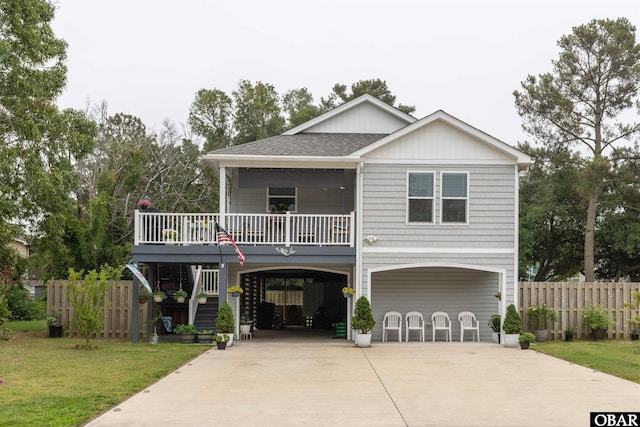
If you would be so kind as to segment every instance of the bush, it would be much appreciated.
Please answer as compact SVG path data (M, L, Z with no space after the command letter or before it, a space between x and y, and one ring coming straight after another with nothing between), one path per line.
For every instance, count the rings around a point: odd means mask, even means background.
M505 319L503 325L503 329L506 334L519 334L522 329L522 322L520 317L514 304L510 304L507 308Z
M593 305L586 307L583 313L585 324L592 329L606 329L613 324L612 320L607 310L603 308L598 305Z
M8 319L15 320L40 320L45 318L45 314L46 308L44 303L40 301L34 302L29 299L29 292L25 287L18 283L13 284L8 286L7 299L7 303L8 309L11 313Z
M174 329L175 334L196 334L197 330L195 325L193 324L178 324Z
M369 333L374 326L375 326L375 322L373 318L372 311L368 299L364 296L360 296L356 301L354 313L351 323L351 327L361 333Z
M533 343L535 340L535 335L529 332L525 332L519 336L519 342L524 342Z
M543 305L530 306L527 312L530 322L530 327L535 330L543 330L548 328L547 321L554 322L557 318L556 312L552 309L548 308L546 304L541 304Z
M232 308L225 299L218 312L216 323L218 333L235 333L235 321Z
M490 317L488 324L488 325L492 330L495 333L500 333L501 317L499 314L495 314Z

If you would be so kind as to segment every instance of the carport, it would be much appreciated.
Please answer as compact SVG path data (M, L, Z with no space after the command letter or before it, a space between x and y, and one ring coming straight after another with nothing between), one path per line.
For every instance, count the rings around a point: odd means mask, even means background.
M480 323L480 340L491 341L491 330L488 325L489 318L496 313L504 314L501 300L495 295L506 295L506 271L487 267L457 264L406 264L370 269L371 299L373 313L376 324L372 339L382 340L382 321L386 311L397 311L404 315L409 311L417 311L423 314L426 322L430 322L431 314L435 311L446 311L452 322L452 340L459 340L460 334L457 318L459 313L466 310L474 312ZM426 338L431 339L431 332L427 330Z

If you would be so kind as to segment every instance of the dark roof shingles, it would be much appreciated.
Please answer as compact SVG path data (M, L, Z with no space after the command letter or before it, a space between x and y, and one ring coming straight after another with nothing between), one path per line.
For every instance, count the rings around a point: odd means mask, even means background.
M386 136L386 134L324 133L302 133L294 135L280 135L248 143L216 150L209 153L214 155L218 154L231 155L298 156L346 156Z

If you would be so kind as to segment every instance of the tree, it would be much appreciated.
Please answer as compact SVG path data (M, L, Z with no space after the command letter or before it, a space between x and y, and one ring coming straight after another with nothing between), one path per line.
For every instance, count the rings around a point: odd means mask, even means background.
M232 99L222 91L215 89L212 90L202 89L198 91L189 111L188 123L195 134L205 139L204 150L209 151L230 146L232 139Z
M322 98L320 107L322 111L327 111L349 101L365 94L369 94L390 105L394 106L396 98L391 92L387 86L386 81L378 79L361 80L351 85L351 94L347 94L346 90L346 86L338 83L332 88L332 92L326 99ZM395 108L407 114L411 114L415 111L415 107L400 104Z
M581 270L581 256L583 249L584 212L587 206L575 185L579 178L579 156L562 147L556 150L543 147L535 148L526 143L518 145L520 149L536 160L527 173L520 179L519 240L519 278L537 281L562 280L575 274Z
M70 194L77 182L73 169L74 162L90 151L94 128L81 113L73 110L59 111L54 102L64 87L66 75L66 43L54 35L50 25L54 17L55 6L44 0L22 1L0 0L0 71L0 197L0 211L3 219L0 223L0 247L30 226L41 239L47 239L50 246L60 244L61 232L58 226L67 208Z
M289 90L283 97L282 101L283 105L283 109L288 115L288 120L287 127L292 128L312 119L321 114L321 109L313 104L313 96L308 92L307 88Z
M104 312L106 304L105 298L110 286L110 280L118 280L121 276L124 267L115 267L103 266L99 272L93 270L85 274L81 271L69 270L69 283L67 287L69 298L69 302L73 310L73 317L71 321L72 327L76 328L80 334L86 340L84 349L94 349L88 342L102 329L104 322Z
M549 146L583 147L592 155L582 171L581 186L582 195L588 200L584 239L584 269L586 282L595 279L594 241L599 200L610 165L604 151L625 140L630 140L640 132L640 123L624 123L625 114L634 104L640 109L637 98L640 82L640 46L635 41L635 28L625 17L614 20L593 20L588 24L573 28L572 34L561 37L558 44L561 50L558 60L553 62L553 73L542 74L537 78L530 74L522 84L522 91L514 91L515 103L518 112L523 119L523 129L533 136L540 142Z
M241 80L237 88L233 93L233 98L235 105L234 116L234 123L235 131L234 144L241 144L262 139L280 134L284 130L285 120L282 116L279 101L279 97L273 85L258 82L254 85L250 82L246 80Z

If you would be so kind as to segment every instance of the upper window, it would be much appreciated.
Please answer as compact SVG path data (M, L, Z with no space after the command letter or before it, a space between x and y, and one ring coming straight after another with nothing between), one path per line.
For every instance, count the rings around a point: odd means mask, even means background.
M268 188L268 212L284 212L286 211L295 212L296 208L296 188Z
M442 173L442 223L467 223L468 192L468 173Z
M408 203L408 222L419 222L434 223L434 173L419 173L409 172L408 177L407 193Z

